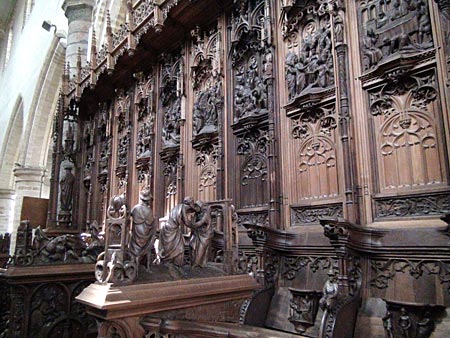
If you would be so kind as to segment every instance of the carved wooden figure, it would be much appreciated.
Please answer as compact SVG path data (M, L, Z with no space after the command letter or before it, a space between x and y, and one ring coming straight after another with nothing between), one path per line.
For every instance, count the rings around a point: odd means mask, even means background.
M155 229L153 213L151 207L153 199L148 188L146 186L141 192L139 198L140 198L140 202L132 208L130 213L132 220L130 241L129 246L130 254L134 256L136 264L139 268L139 264L142 257L146 256L147 260L147 269L148 271L151 263L151 254L155 239L156 227Z
M188 227L190 222L189 218L195 210L194 200L190 197L186 197L181 204L176 205L170 212L168 220L161 230L159 238L159 256L162 263L170 263L178 266L182 266L184 261L184 248L183 227Z

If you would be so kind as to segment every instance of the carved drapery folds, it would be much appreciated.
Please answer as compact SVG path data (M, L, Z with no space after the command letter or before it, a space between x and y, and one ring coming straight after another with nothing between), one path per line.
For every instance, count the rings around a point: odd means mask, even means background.
M361 53L365 70L371 70L384 63L403 54L416 54L425 51L433 46L431 21L429 15L428 2L423 0L398 0L392 1L371 0L359 2L360 37L362 46Z
M135 106L135 111L137 115L137 126L136 155L136 159L135 163L138 174L138 182L140 183L144 182L146 176L153 177L153 165L154 141L154 127L155 123L154 98L154 78L152 74L146 77L143 73L136 73L135 77L137 81L136 85Z
M233 115L235 124L232 128L239 129L240 124L254 123L266 118L267 113L273 108L272 85L272 66L273 52L271 46L271 34L270 19L267 15L269 8L268 1L256 0L239 0L233 13L231 29L232 38L231 53L234 92L233 97Z
M434 70L422 73L404 76L397 81L390 82L369 92L370 106L370 112L373 116L376 152L378 159L379 191L384 192L408 188L415 188L425 185L442 185L445 178L442 176L440 140L441 134L435 109L435 102L437 98L437 91Z
M288 49L285 60L285 75L289 101L308 93L321 92L334 85L334 73L332 43L332 37L330 15L316 2L310 1L307 5L303 4L293 8L285 14L282 23L282 33Z

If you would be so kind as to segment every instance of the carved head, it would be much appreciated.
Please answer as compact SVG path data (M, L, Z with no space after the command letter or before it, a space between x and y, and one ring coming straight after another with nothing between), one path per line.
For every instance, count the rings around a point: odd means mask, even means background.
M143 203L148 203L153 200L153 197L151 193L149 188L148 187L144 187L141 191L139 196L141 201L145 202Z
M193 209L195 208L195 204L193 198L189 196L188 196L184 198L182 203L192 208Z

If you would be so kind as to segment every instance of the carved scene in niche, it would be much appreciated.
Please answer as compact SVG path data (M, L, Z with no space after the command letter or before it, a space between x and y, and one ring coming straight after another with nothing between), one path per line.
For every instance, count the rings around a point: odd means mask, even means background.
M233 14L232 23L232 38L231 55L233 74L233 81L234 91L233 98L234 122L251 117L257 117L265 114L269 111L270 103L273 98L269 95L271 83L267 79L271 78L272 74L271 67L272 56L267 37L270 33L270 27L265 27L262 25L265 21L265 12L264 1L242 1L238 2L237 8Z
M111 146L110 137L108 134L108 108L106 104L100 104L100 111L98 115L97 131L99 148L99 152L98 169L97 178L99 182L100 186L100 192L105 193L108 180L109 167L109 163L111 155Z
M376 0L361 1L359 5L359 12L361 44L361 50L364 70L370 70L375 68L380 64L392 59L397 55L402 54L414 54L428 49L433 46L431 21L429 16L428 1L424 0L394 0L390 1Z
M441 132L438 124L436 103L437 93L434 72L404 78L397 82L389 83L376 91L370 92L370 111L373 117L376 153L378 162L380 192L384 192L430 186L443 184L444 178L443 174L444 170L440 152L440 138Z
M130 148L131 134L130 115L130 106L131 102L130 93L125 93L125 91L120 89L116 91L117 95L115 103L115 112L116 138L116 155L115 174L118 179L117 186L122 193L127 185L128 171L127 167L128 165L128 160Z
M310 93L323 92L328 88L333 86L335 82L333 60L332 45L331 24L329 15L320 10L320 7L313 2L302 9L293 8L283 21L283 37L287 46L287 50L285 60L285 77L289 101L293 101L297 97Z
M83 182L86 189L90 189L92 173L92 169L94 164L94 130L95 126L92 120L90 120L85 122L84 126L83 135L83 143L85 150L84 149L83 174Z
M240 155L240 198L241 207L253 207L265 205L269 202L268 179L267 152L270 140L268 132L264 130L255 129L246 133L237 139L237 154Z
M137 117L137 132L135 153L136 157L135 165L137 172L137 176L139 184L142 184L147 176L151 177L153 175L152 170L152 164L154 144L154 129L155 113L153 107L154 79L152 75L145 77L143 73L138 73L134 75L137 80L136 87L135 105Z
M315 199L332 198L337 197L339 192L338 179L337 153L335 145L336 143L336 126L337 128L336 114L334 108L326 107L319 107L321 108L307 110L292 120L292 137L297 140L298 150L296 164L296 179L299 198L302 200Z
M182 86L181 72L182 64L181 59L165 55L167 56L163 56L166 63L162 66L161 73L161 83L160 100L163 119L162 134L162 148L174 148L179 147L180 141L180 130L181 108Z
M193 38L192 53L193 63L191 67L191 76L193 84L194 93L193 120L193 135L194 141L200 137L213 138L217 135L218 129L218 121L222 114L223 106L223 97L221 88L222 84L222 78L220 66L220 36L216 28L208 32L202 32L198 27L190 33Z

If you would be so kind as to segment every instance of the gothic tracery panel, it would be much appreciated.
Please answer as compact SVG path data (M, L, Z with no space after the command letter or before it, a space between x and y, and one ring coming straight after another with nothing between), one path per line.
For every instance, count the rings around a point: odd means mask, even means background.
M374 134L376 147L375 151L378 159L378 175L380 192L385 192L440 185L445 181L444 170L442 162L441 135L436 105L437 93L435 73L433 71L407 77L397 82L391 82L370 92L370 111L373 117L374 125Z
M336 142L336 131L337 123L334 109L322 107L316 110L309 110L292 120L292 136L299 141L297 166L296 170L298 174L298 181L300 185L300 194L302 199L332 198L338 196L337 153L335 144Z

